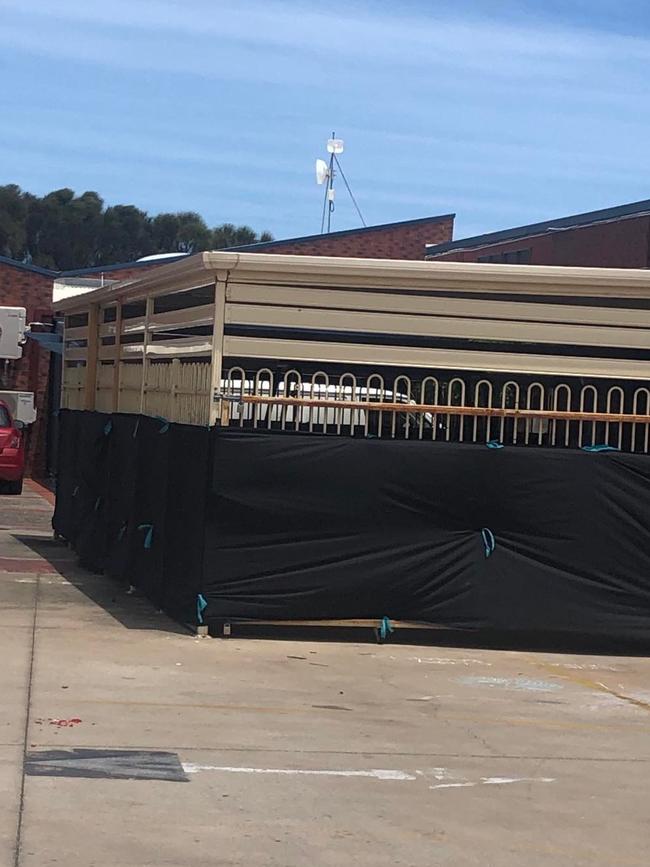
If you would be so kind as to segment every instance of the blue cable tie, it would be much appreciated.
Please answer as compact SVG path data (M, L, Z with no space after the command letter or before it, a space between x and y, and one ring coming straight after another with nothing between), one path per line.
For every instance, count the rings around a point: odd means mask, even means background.
M596 444L594 445L581 447L583 451L594 453L604 452L611 451L619 451L618 447L614 447L607 444Z
M207 602L202 594L197 594L197 619L199 624L203 624L204 621L203 616L203 612L207 607L208 603Z
M384 616L380 622L379 632L381 640L385 640L389 634L394 632L394 628L391 621L389 617Z
M155 418L162 423L162 426L158 432L160 434L164 434L169 430L170 426L170 422L165 418L161 416L156 416Z
M486 446L491 449L501 449L505 447L502 443L495 439L494 439L487 442Z
M104 427L104 435L108 435L111 433L112 429L112 419L109 419L109 420Z
M496 547L496 542L493 532L488 528L482 528L481 532L485 549L485 557L488 558L494 551Z
M154 528L152 524L142 524L137 526L139 530L146 530L143 546L146 550L151 549L153 540L153 536Z

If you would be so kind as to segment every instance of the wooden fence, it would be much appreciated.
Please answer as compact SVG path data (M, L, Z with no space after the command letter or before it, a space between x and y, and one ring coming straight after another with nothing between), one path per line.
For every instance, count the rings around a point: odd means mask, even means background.
M209 413L210 363L206 362L184 362L178 358L168 362L148 363L146 382L142 383L142 364L138 362L119 362L118 400L117 406L113 406L113 386L116 373L114 363L101 363L97 369L95 407L98 411L105 412L117 411L121 412L163 416L170 421L201 425L208 424ZM86 370L85 365L65 367L61 407L72 409L83 409L84 401Z

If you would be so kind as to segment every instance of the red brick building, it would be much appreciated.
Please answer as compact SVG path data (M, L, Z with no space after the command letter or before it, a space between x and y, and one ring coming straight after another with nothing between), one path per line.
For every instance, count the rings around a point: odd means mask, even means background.
M427 245L437 245L452 241L455 214L444 215L335 232L240 246L228 249L235 251L286 254L417 260L423 260Z
M520 264L636 268L650 267L650 199L639 202L513 228L472 237L427 246L426 259L434 260Z
M29 340L24 347L22 359L7 362L1 384L4 389L34 392L38 416L37 420L28 432L27 458L28 472L34 467L44 467L45 454L47 403L50 362L50 353L41 348L33 341ZM50 321L52 316L52 292L53 272L40 268L25 265L0 256L0 305L25 307L27 312L27 322Z

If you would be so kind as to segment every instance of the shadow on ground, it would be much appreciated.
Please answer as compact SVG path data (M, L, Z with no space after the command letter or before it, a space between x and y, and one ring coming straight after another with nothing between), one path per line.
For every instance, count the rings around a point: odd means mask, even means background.
M13 533L13 538L27 547L45 560L56 565L56 571L91 601L109 614L125 628L143 630L158 630L170 633L187 634L189 629L177 623L162 612L158 611L149 600L137 593L129 593L128 586L101 574L94 573L80 566L75 552L63 543L48 537L19 533Z
M623 643L606 637L582 634L548 633L537 635L512 629L507 632L480 629L474 630L432 629L396 629L383 642L403 645L533 651L598 655L647 656L650 651L649 640ZM191 629L178 623L156 608L148 599L135 593L130 594L126 585L103 575L91 572L79 565L77 555L64 544L47 537L14 533L13 537L46 560L55 563L57 572L127 629L155 630L186 635ZM376 643L375 631L368 627L327 627L275 626L232 621L232 637L247 637L271 640L300 640L333 642ZM218 638L222 633L217 624L209 632Z

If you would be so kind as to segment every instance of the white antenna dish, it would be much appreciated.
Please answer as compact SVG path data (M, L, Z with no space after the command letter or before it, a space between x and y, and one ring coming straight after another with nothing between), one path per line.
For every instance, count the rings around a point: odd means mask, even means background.
M327 181L329 176L329 169L328 165L324 160L320 159L316 159L315 169L316 171L316 178L317 184L321 185Z
M334 183L335 177L340 175L364 228L366 224L339 160L337 155L344 152L344 141L336 136L335 132L332 132L332 136L327 142L328 161L317 159L315 166L317 184L326 186L323 202L321 224L321 234L323 234L326 226L328 234L331 229L331 218L335 208L335 196Z

